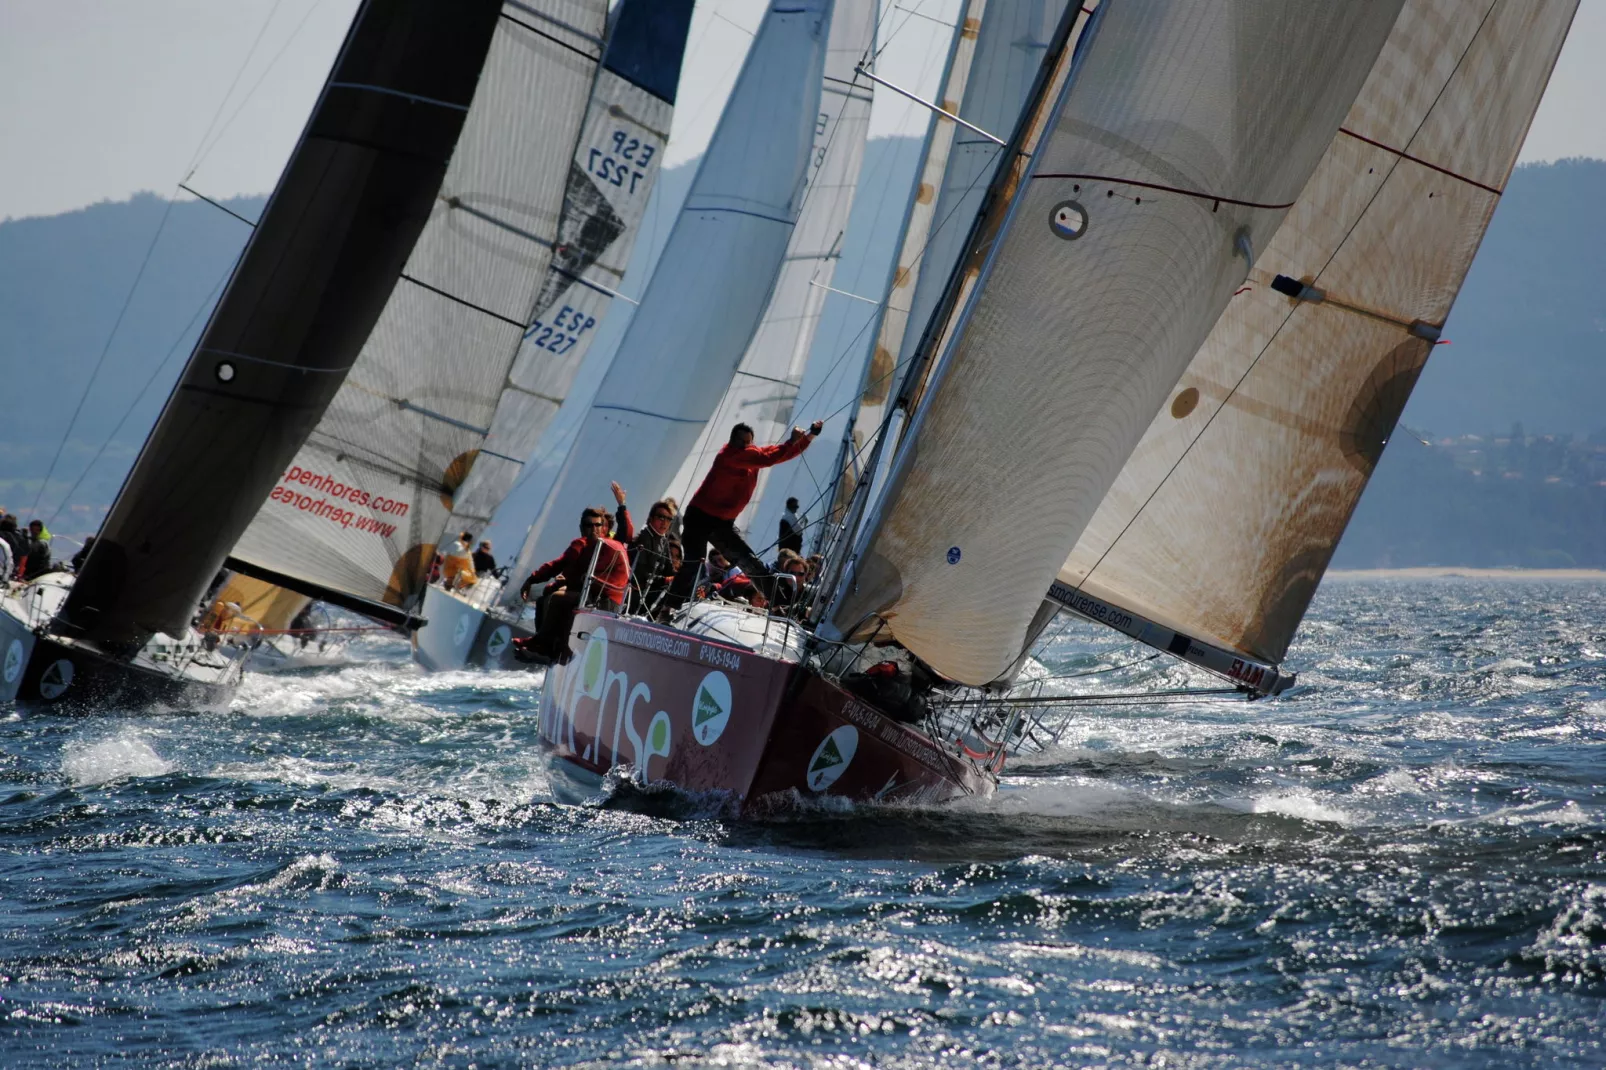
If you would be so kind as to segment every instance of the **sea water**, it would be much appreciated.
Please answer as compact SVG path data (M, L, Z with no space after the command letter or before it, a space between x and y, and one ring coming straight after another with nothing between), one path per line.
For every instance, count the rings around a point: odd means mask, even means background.
M0 1066L964 1066L1602 1066L1606 1053L1606 583L1328 580L1288 659L1301 681L1285 698L1249 704L1213 696L1131 706L1078 705L1043 731L1044 751L1009 765L998 796L963 806L879 810L823 807L778 820L736 821L716 801L619 788L602 804L574 808L553 803L535 732L538 674L422 674L391 637L359 642L350 667L251 678L228 713L121 712L71 718L0 711ZM1064 692L1113 694L1207 683L1115 636L1076 628L1054 638L1037 671Z

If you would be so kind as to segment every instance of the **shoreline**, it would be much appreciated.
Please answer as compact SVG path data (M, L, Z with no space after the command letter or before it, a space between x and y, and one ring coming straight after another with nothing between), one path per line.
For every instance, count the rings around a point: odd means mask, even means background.
M1606 581L1606 569L1584 568L1535 568L1531 569L1511 567L1490 568L1447 566L1363 569L1330 569L1324 578L1345 580L1394 579L1493 579L1527 581L1550 581L1567 580Z

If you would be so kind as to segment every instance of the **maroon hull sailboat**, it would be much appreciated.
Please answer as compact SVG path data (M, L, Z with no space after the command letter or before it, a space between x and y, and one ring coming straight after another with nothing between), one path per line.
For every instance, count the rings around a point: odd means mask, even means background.
M585 612L568 639L572 659L549 673L540 728L560 767L592 781L621 766L643 781L732 794L746 810L809 797L939 801L994 791L1005 754L1060 738L1044 714L1075 704L1277 695L1294 682L1281 663L1336 544L1440 330L1516 154L1576 6L1573 0L1505 0L1437 6L1394 0L1303 8L1245 0L1232 5L1108 4L1066 10L960 253L910 355L868 364L863 397L886 409L864 442L849 429L838 469L854 477L828 544L818 592L805 595L801 622L737 605L693 603L662 624ZM1219 679L1224 688L1078 695L1043 693L1054 680L1022 673L1048 622L1061 612L1113 629Z
M803 633L792 623L730 605L693 606L687 623L708 631L692 631L594 611L579 613L570 634L571 661L550 669L542 695L540 731L571 796L594 795L608 770L627 765L645 782L667 782L688 793L726 793L745 809L793 805L799 800L828 795L852 800L937 802L993 792L997 779L981 765L915 729L895 721L803 665L795 656ZM761 649L738 644L737 638L753 640Z

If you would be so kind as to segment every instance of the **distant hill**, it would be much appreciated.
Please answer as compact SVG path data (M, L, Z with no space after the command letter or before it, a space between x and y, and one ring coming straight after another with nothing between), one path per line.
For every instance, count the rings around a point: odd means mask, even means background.
M1437 349L1403 415L1406 424L1441 435L1482 434L1520 421L1532 432L1586 434L1606 427L1606 202L1606 160L1580 159L1519 167L1513 174L1444 332L1451 344Z
M245 224L202 202L176 203L161 226L168 202L148 193L124 202L106 202L57 216L7 220L0 224L0 368L4 368L4 427L0 434L0 507L27 513L110 335L148 249L150 260L90 390L45 501L46 516L125 415L127 420L105 456L72 498L80 508L56 525L66 534L91 530L116 492L210 310L214 290L225 279L250 231ZM227 206L251 220L261 212L264 197L231 200Z
M1606 427L1606 160L1572 160L1517 169L1445 332L1452 344L1436 351L1405 413L1404 423L1433 437L1502 434L1519 420L1531 435L1589 435ZM0 221L0 366L5 369L6 412L0 435L0 505L26 514L165 211L166 201L146 193L125 202L103 203L60 216ZM122 419L123 426L55 526L65 534L91 532L114 495L209 310L209 296L229 271L249 228L208 204L175 203L45 496L46 516ZM1336 560L1344 564L1521 564L1562 559L1606 563L1606 543L1597 551L1588 534L1603 527L1595 500L1606 488L1485 479L1401 435L1390 446ZM871 293L883 278L898 215L877 204L906 186L916 144L909 138L870 142L864 173L877 201L860 200L851 234L834 285L853 293ZM664 172L625 287L636 295L695 172L693 163ZM532 515L564 443L559 434L494 531L505 556ZM845 349L856 329L851 299L832 297L819 333L824 343ZM604 355L622 332L628 316L610 316L593 351ZM574 398L587 399L601 375L601 364L584 368ZM263 198L242 198L228 206L249 219L260 214Z

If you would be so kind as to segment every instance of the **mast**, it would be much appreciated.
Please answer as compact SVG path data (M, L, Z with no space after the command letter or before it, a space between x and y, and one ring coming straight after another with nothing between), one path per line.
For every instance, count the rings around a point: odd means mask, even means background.
M769 7L645 293L518 559L520 571L560 553L582 508L605 498L609 481L617 480L643 505L666 493L689 456L696 458L698 440L738 371L746 372L736 390L737 405L753 396L788 406L795 381L826 291L809 283L829 280L859 172L869 113L868 86L853 73L874 41L875 5L871 0L803 0ZM517 585L509 585L504 602L517 601Z
M1291 679L1278 668L1450 310L1506 183L1577 6L1575 0L1464 0L1449 5L1407 4L1358 98L1285 222L1154 418L1051 585L1049 597L1083 615L1265 694Z
M608 0L507 0L462 140L404 278L323 420L299 451L231 554L230 566L382 620L405 620L415 607L443 530L481 524L510 488L533 442L559 405L618 283L661 159L690 15L690 0L622 0L604 48Z
M827 636L880 626L939 672L965 684L986 685L1014 662L1048 583L1164 399L1306 182L1359 90L1402 6L1398 0L1298 8L1270 0L1185 4L1132 0L1099 6L1076 48L1075 69L1049 110L1048 131L993 234L979 235L988 250L936 352L942 353L897 456L852 578L831 612Z
M403 266L423 229L462 130L500 15L501 4L483 0L444 5L424 0L367 0L359 10L304 132L172 394L116 499L53 627L60 632L121 649L138 648L156 631L183 634L209 581L334 395L403 273Z

